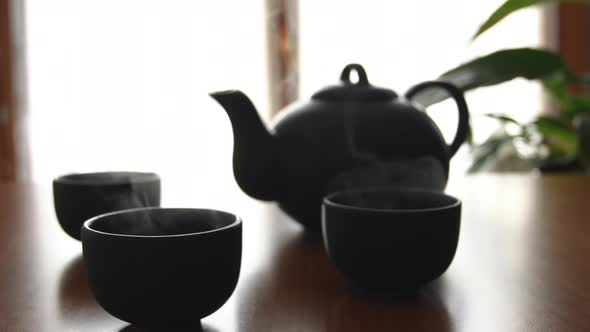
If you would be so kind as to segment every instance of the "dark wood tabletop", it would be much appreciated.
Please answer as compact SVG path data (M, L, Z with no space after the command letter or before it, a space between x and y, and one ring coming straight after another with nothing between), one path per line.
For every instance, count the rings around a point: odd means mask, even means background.
M421 290L417 295L397 300L369 297L353 290L345 283L328 258L319 239L305 235L299 227L272 204L255 201L243 195L234 186L214 201L196 201L195 207L206 205L231 211L241 215L244 221L244 244L241 275L236 291L222 309L203 319L204 331L471 331L590 331L590 177L581 175L569 176L527 176L484 176L468 177L451 183L447 191L463 199L463 215L459 245L453 263L443 276ZM88 289L79 242L69 238L60 228L54 215L50 185L0 183L0 331L132 331L136 329L106 313L96 303ZM166 204L186 204L187 200L175 200L172 194Z

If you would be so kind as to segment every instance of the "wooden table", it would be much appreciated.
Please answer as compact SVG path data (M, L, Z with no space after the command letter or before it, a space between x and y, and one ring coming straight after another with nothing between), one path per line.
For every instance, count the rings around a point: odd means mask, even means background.
M336 272L318 240L304 235L299 226L287 218L273 205L250 200L232 186L230 199L207 204L242 214L244 221L244 244L243 265L238 287L229 301L217 312L203 320L205 331L581 331L590 331L590 176L477 176L452 182L448 191L460 197L464 203L460 243L453 264L442 277L425 288L415 297L394 301L366 297L351 291ZM87 286L79 242L69 239L58 225L53 212L50 186L2 183L0 187L0 331L132 331L136 329L108 315L95 302Z

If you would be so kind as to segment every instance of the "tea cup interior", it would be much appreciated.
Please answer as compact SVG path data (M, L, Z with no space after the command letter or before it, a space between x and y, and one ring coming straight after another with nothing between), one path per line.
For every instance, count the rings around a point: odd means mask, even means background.
M182 209L138 208L140 209L125 210L111 213L91 219L86 223L86 227L92 230L104 233L134 236L168 236L192 234L209 232L229 227L239 221L235 215L221 211L209 210ZM199 223L194 221L199 219Z
M347 191L335 193L328 196L324 199L324 203L333 206L343 208L352 208L369 210L402 211L420 211L445 208L460 204L459 200L453 197L434 192L430 192L417 190L384 190L369 190Z
M153 173L131 172L97 172L93 173L77 173L64 175L56 179L56 181L63 183L86 185L118 184L127 183L136 183L150 181L154 181L158 179L158 175Z

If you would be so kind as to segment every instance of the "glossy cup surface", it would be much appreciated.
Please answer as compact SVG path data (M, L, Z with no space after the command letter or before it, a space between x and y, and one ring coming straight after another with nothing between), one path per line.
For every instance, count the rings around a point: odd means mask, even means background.
M322 227L324 243L329 255L339 271L356 286L369 290L399 292L411 292L428 282L437 278L446 270L452 261L457 247L461 215L461 202L456 198L437 192L408 189L404 190L384 189L336 192L324 198L322 208Z
M215 210L197 209L140 208L110 213L98 216L85 222L82 229L83 254L91 289L97 301L107 312L120 319L143 328L168 330L194 328L200 326L200 319L211 314L223 305L234 291L239 275L241 261L242 225L241 218L229 213Z
M63 230L73 238L80 240L81 225L90 218L104 213L121 210L149 206L160 206L160 179L157 174L140 172L100 172L96 173L70 174L57 177L53 182L54 205L57 218Z

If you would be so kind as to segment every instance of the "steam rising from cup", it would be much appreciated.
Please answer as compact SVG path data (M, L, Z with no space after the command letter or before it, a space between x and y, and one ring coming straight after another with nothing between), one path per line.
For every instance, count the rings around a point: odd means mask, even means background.
M94 216L109 212L134 208L160 206L160 177L154 173L132 172L101 172L97 173L69 174L58 177L53 182L54 201L56 214L61 226L66 233L75 239L80 240L80 230L83 222Z

